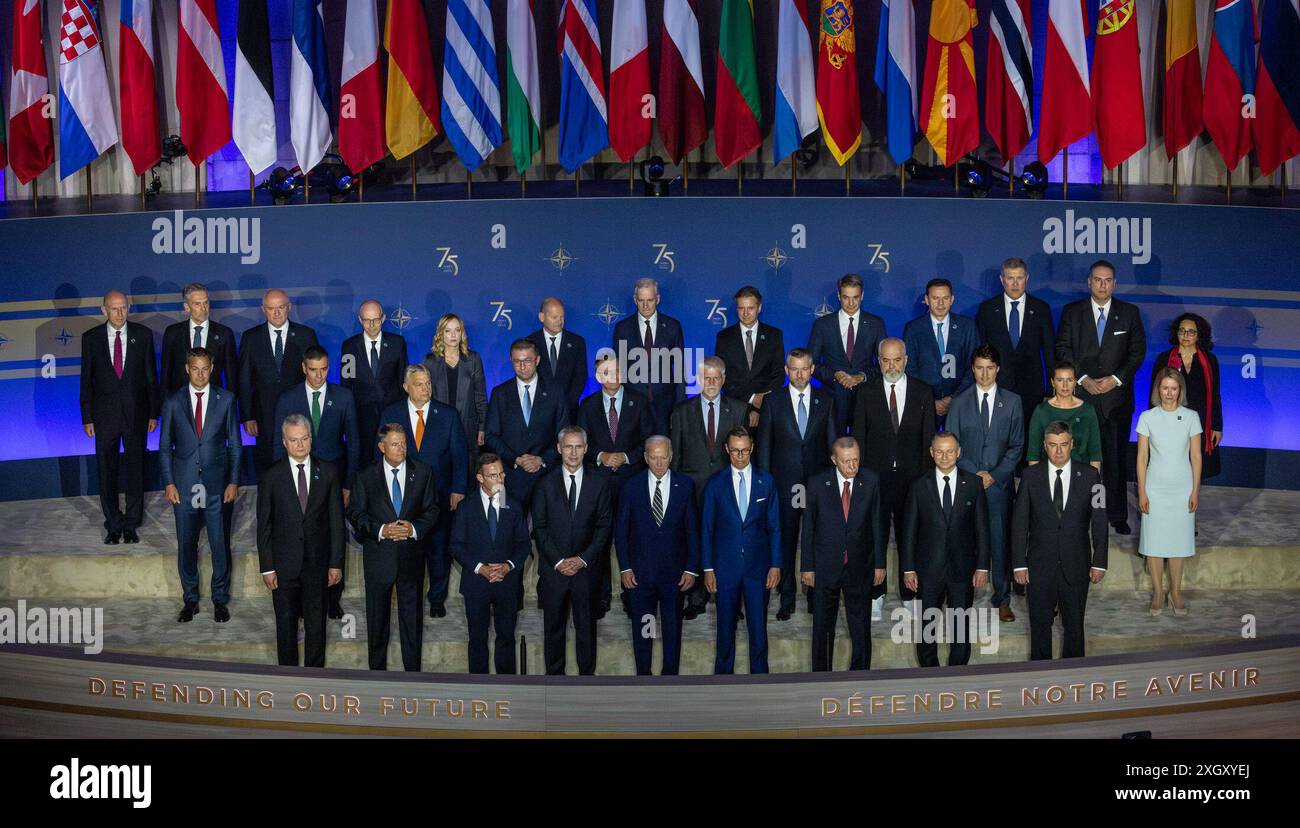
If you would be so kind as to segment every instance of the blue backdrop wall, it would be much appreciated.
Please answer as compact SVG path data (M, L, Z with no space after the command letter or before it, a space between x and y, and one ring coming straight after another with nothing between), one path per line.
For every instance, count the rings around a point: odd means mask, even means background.
M93 445L82 433L78 405L80 334L100 320L100 296L113 287L134 297L134 319L150 325L159 343L164 326L181 318L179 287L192 280L209 284L215 317L239 332L261 321L260 295L268 286L286 287L294 301L293 319L311 325L332 354L358 328L356 305L372 296L386 305L390 327L405 334L413 359L427 351L438 316L452 310L466 318L471 346L484 355L489 385L508 376L508 343L536 328L538 304L551 293L566 300L569 326L587 338L592 351L608 343L613 322L632 311L632 282L647 275L660 281L663 311L683 321L688 345L711 352L716 330L735 321L732 296L740 285L755 284L764 294L763 319L784 329L788 348L805 342L814 316L835 305L835 279L852 271L866 279L865 304L899 335L906 320L925 312L919 300L926 279L941 275L955 283L957 312L971 314L980 300L998 291L998 263L1012 254L1030 262L1030 291L1047 300L1057 314L1065 303L1085 295L1087 265L1102 256L1117 264L1120 297L1138 304L1146 320L1151 358L1167 346L1168 325L1185 308L1211 320L1223 371L1226 446L1240 450L1223 479L1241 484L1300 487L1289 415L1300 408L1300 211L1177 205L935 199L642 199L638 198L324 205L0 220L4 275L0 290L0 498L56 496L93 489ZM1150 363L1137 380L1146 389Z

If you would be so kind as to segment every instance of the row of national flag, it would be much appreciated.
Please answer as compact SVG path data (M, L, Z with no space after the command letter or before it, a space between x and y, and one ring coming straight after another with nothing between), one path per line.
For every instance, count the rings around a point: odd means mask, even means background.
M334 145L352 170L364 169L389 154L402 160L443 133L467 169L476 170L509 136L514 164L521 173L530 168L541 145L540 57L534 0L495 0L506 20L504 72L499 71L491 0L446 0L445 45L439 84L422 0L387 0L383 34L387 82L380 73L380 32L375 0L347 0L339 89L331 89L322 0L287 0L291 3L290 138L297 165L310 171ZM653 122L674 163L708 140L699 12L701 2L719 2L713 115L715 151L726 168L760 148L763 120L752 0L664 0L656 94L652 95L646 0L613 0L607 84L596 0L561 0L555 48L560 80L558 159L570 173L608 147L626 162L651 144ZM923 64L917 55L915 0L882 0L873 79L884 100L885 147L898 164L910 158L920 131L945 167L978 148L985 129L1004 159L1019 155L1035 132L1031 0L991 0L982 124L975 66L976 0L932 0ZM15 0L7 123L0 114L0 166L8 163L24 184L52 165L54 135L41 23L42 2L62 4L58 35L60 178L72 175L119 142L139 175L161 157L152 0L121 0L118 80L121 132L113 113L96 0ZM1170 158L1206 131L1231 171L1253 149L1263 175L1300 153L1300 1L1256 0L1225 0L1215 0L1206 71L1202 77L1194 0L1165 0L1162 120L1165 149ZM1095 131L1104 167L1114 168L1147 145L1135 0L1102 0L1092 27L1084 0L1048 0L1037 152L1043 162ZM175 90L181 138L193 162L200 163L232 139L255 174L271 167L278 155L267 0L239 0L233 90L228 94L216 0L179 0ZM817 131L839 165L856 154L862 130L854 1L819 0L815 19L806 0L778 0L772 162L783 161Z

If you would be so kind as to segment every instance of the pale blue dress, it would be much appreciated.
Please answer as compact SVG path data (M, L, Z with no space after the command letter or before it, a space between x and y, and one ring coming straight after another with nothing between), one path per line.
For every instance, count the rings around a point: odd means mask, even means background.
M1149 438L1149 463L1146 475L1146 492L1149 499L1149 514L1142 515L1139 553L1145 556L1162 558L1189 557L1195 555L1195 515L1188 512L1188 503L1192 490L1192 468L1189 456L1189 439L1202 433L1199 415L1183 405L1171 412L1157 406L1143 412L1138 419L1137 432Z

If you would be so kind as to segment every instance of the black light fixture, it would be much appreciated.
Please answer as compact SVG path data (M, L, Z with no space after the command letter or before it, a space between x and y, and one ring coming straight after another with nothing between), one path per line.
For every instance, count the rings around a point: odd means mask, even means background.
M340 155L333 153L328 153L322 158L320 163L312 170L311 183L324 186L329 194L329 200L333 203L339 203L348 200L355 188L358 178L345 163Z
M1049 181L1047 167L1041 161L1034 161L1026 166L1019 177L1022 191L1031 199L1043 199Z
M965 165L965 171L961 182L974 198L987 198L993 183L993 175L991 166L985 161L981 159L976 159Z
M640 176L644 184L644 195L655 197L664 197L669 195L669 182L664 180L665 170L665 164L662 158L656 155L640 162Z
M185 156L188 150L178 135L169 135L163 140L161 150L161 158L169 163L173 159Z
M794 152L795 158L805 173L809 171L820 160L820 143L815 132L808 136Z
M299 168L295 167L292 171L282 167L276 167L271 174L265 181L263 185L271 192L274 204L281 205L289 203L299 183Z

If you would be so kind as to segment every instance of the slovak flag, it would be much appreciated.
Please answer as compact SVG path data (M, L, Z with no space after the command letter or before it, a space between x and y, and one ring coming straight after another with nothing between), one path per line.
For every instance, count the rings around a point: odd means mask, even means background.
M1246 96L1255 97L1255 70L1256 30L1254 9L1249 0L1216 0L1203 99L1202 119L1228 170L1235 170L1241 160L1252 148L1251 119L1245 116Z
M121 0L119 39L119 77L122 130L122 147L130 159L136 175L141 175L161 159L160 132L157 106L153 33L152 0Z
M102 52L100 34L92 13L83 0L63 0L59 49L59 75L60 177L65 178L86 166L118 141L118 134Z

